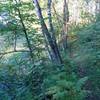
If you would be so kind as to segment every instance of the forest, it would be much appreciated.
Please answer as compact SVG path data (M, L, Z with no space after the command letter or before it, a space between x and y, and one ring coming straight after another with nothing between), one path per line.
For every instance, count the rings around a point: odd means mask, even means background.
M0 0L0 100L100 100L100 0Z

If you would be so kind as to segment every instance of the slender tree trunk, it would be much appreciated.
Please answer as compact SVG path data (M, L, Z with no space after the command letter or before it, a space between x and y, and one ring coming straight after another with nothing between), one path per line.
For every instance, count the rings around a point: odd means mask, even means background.
M33 1L35 5L36 10L37 8L37 14L40 20L41 24L42 31L45 35L47 38L47 39L52 51L54 59L55 59L55 63L57 63L62 64L62 60L58 49L57 45L52 38L51 34L50 34L44 21L44 18L43 18L40 6L38 2L38 0L33 0Z
M14 33L14 51L16 51L17 41L17 35L16 30L12 33Z
M68 40L67 42L68 32L68 28L69 14L68 5L68 0L67 1L65 0L64 0L63 11L63 25L62 34L63 44L63 48L66 54L66 51L68 47L68 42L67 44Z
M30 77L30 84L31 82L30 86L31 84L31 89L29 89L33 92L33 96L39 97L36 95L39 95L41 93L42 89L41 87L43 82L43 75L40 74L42 73L40 73L38 68L35 64L34 62L34 58L33 54L34 56L33 52L30 41L28 37L28 34L25 27L22 17L20 11L20 10L17 6L18 13L20 20L21 23L23 28L23 31L25 34L26 39L27 43L30 53L31 60L33 64L33 66L29 75ZM16 2L17 5L17 1L15 0ZM37 97L36 100L38 100Z
M47 12L48 14L49 26L52 38L54 38L55 42L56 40L54 32L54 29L52 23L51 8L51 6L52 0L48 0L48 5L47 3L48 7Z
M48 0L47 7L48 18L48 22L50 30L51 37L55 45L56 44L57 45L55 34L54 28L52 22L51 7L52 1L53 0ZM49 51L49 52L51 55L51 56L53 55L52 52ZM53 61L54 63L54 61L53 57L52 57ZM57 47L58 49L58 46Z
M44 37L45 42L45 46L48 53L49 58L52 62L53 64L54 62L54 60L52 52L50 50L47 39L45 35L46 34L43 34L45 38Z
M56 45L57 45L56 42L56 40L54 28L52 22L51 7L52 0L48 0L48 17L50 30L51 36Z
M96 11L95 9L96 14L100 14L100 0L96 0L95 3L96 1Z
M33 63L34 63L33 52L30 41L28 37L28 32L27 34L26 28L23 21L20 11L19 7L17 6L16 8L18 12L18 17L19 15L20 21L21 23L23 28L23 32L24 32L27 43L30 53L30 56ZM18 4L17 1L18 0L15 0L16 4Z
M63 24L61 18L60 20L61 16L58 15L56 10L54 2L53 1L52 6L54 13L55 17L57 20L57 26L59 30L60 28L59 33L63 32L62 31L61 28ZM61 34L59 34L58 37L58 47L60 50L60 46L59 42L61 39Z

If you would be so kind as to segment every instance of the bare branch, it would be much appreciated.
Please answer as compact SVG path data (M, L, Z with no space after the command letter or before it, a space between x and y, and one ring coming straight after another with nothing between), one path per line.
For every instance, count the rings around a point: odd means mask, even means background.
M0 53L0 55L4 55L12 53L23 52L31 52L28 50L14 50L12 51L4 52Z

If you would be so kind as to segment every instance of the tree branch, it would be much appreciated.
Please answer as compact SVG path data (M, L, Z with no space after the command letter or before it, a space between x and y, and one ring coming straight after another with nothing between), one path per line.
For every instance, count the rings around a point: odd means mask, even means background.
M0 55L4 55L12 53L23 52L31 52L28 50L12 50L14 51L2 52L1 51Z

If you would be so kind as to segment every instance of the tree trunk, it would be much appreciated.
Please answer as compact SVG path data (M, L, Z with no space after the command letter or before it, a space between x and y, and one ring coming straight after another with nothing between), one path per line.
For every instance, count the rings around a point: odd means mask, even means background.
M40 6L38 2L38 0L33 0L33 1L35 5L36 10L37 8L37 14L41 23L42 32L44 33L47 38L49 44L51 48L51 50L53 54L54 60L55 58L55 63L58 64L62 64L62 60L57 46L56 41L55 43L51 35L48 30L46 25L44 21L44 18L43 18Z
M96 11L95 9L96 14L100 14L100 0L96 0Z
M24 24L20 11L19 7L17 6L16 8L18 12L18 17L19 15L20 21L21 23L23 28L23 32L24 32L27 43L30 53L31 60L34 65L34 63L33 52L30 41L28 37L28 36L25 25ZM15 0L16 4L18 4L17 0Z
M45 35L46 34L43 34L45 38L44 37L45 42L45 46L48 53L49 58L52 62L53 63L54 63L54 59L51 51L50 50L47 39Z
M51 6L52 0L48 0L48 5L47 3L48 7L47 12L48 14L49 26L52 38L54 38L55 42L56 40L54 32L54 29L52 23L51 8Z
M41 85L42 87L43 80L43 76L39 71L38 67L35 65L34 60L34 56L30 41L28 37L28 33L27 32L22 18L19 7L17 7L18 13L20 20L20 21L22 25L24 34L25 34L26 39L30 54L31 59L33 66L29 75L30 77L30 81L29 79L30 83L33 83L31 84L30 84L32 88L29 90L32 90L33 94L33 95L37 97L37 95L39 95L42 90ZM16 2L17 5L17 1L15 0ZM37 98L35 99L37 100Z
M50 30L51 37L55 45L56 44L57 45L55 34L54 28L52 22L51 7L52 1L53 0L48 0L47 7L48 18L48 22ZM53 55L52 52L49 51L49 52L51 55L52 56ZM58 49L58 46L57 47ZM54 59L53 60L54 62Z
M62 34L63 44L63 48L66 54L66 51L68 47L67 39L68 35L68 28L69 14L68 5L68 0L67 1L65 0L64 0L63 11L63 25Z

